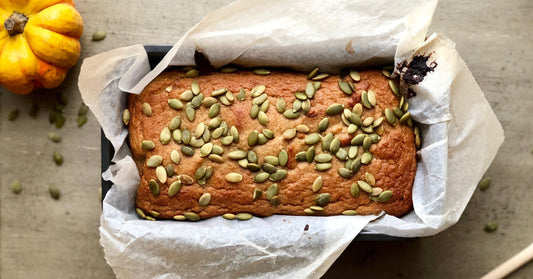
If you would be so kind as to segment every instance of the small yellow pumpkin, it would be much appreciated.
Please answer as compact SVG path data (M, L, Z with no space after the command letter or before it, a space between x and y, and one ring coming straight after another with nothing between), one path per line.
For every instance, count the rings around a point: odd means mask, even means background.
M3 24L0 28L0 84L15 94L27 94L40 87L49 88L54 88L60 85L65 78L68 70L76 64L79 58L81 48L79 40L83 32L83 21L81 16L75 8L72 0L0 0L0 19Z

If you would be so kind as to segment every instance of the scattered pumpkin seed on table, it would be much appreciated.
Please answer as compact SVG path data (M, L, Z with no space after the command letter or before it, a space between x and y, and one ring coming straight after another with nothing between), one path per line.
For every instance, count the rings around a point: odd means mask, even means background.
M22 189L21 184L19 181L15 181L11 186L12 192L17 195L21 193Z
M103 30L98 30L94 32L93 31L92 38L91 36L92 41L99 41L103 40L107 36L107 32Z
M58 199L60 198L60 190L54 185L50 185L48 191L49 189L49 193L52 198L57 200Z
M53 153L53 159L56 164L56 165L61 166L63 162L63 157L60 153L56 151L56 152Z

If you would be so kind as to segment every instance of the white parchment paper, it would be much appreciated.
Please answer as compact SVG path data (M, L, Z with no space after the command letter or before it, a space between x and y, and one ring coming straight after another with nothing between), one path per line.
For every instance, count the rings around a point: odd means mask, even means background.
M274 278L319 278L363 228L368 231L396 236L412 237L434 235L457 222L481 177L490 164L503 140L503 130L467 67L455 50L454 44L442 35L433 35L424 41L436 4L436 0L426 1L373 1L371 6L367 1L264 1L248 0L236 2L208 15L180 39L159 65L150 73L144 48L138 45L113 50L84 60L79 79L79 87L83 98L97 118L115 150L114 163L102 177L115 183L104 200L100 231L106 259L119 278ZM139 176L125 141L127 131L120 120L125 104L125 92L139 93L146 84L169 65L194 65L193 54L196 49L201 50L216 67L230 62L244 66L278 66L307 71L318 66L324 71L333 72L348 66L365 66L398 63L417 55L429 56L438 65L421 83L411 87L417 95L408 101L414 119L420 123L423 139L413 192L414 211L401 218L385 215L370 223L376 216L345 216L323 217L275 216L242 222L213 218L196 223L165 221L150 222L138 219L134 212Z

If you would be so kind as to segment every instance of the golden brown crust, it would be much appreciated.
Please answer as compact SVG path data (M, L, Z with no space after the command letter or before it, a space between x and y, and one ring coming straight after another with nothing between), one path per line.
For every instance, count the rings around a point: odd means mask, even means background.
M384 109L397 107L399 100L390 90L388 79L378 71L360 71L361 81L355 83L356 91L349 97L338 88L339 76L332 76L322 81L321 86L310 101L311 107L308 113L291 120L276 111L278 97L284 98L288 109L292 108L295 92L304 91L308 80L306 74L290 72L273 72L269 75L256 75L249 71L239 71L235 73L215 73L186 79L183 71L172 70L163 73L147 86L140 95L130 95L128 107L131 113L129 128L131 149L141 175L141 182L136 199L137 207L146 212L155 211L159 213L159 218L169 218L189 212L194 212L204 218L230 213L247 212L257 216L268 216L274 214L306 215L304 210L314 205L317 194L330 193L331 199L317 215L336 215L353 208L359 214L374 214L384 210L389 214L399 216L408 212L412 207L411 192L416 169L416 152L413 129L406 125L391 125L384 119L381 139L370 148L373 158L369 165L364 165L349 179L341 177L336 171L346 163L333 156L331 169L325 172L315 171L315 163L297 162L294 155L311 147L304 143L305 134L299 132L295 139L288 141L282 138L283 131L305 123L310 129L310 133L317 132L319 121L326 117L326 108L332 104L339 103L350 109L359 102L363 90L372 90L376 94L377 104L373 109L364 109L361 119L371 116L375 119L384 116ZM193 80L197 81L205 98L209 97L214 89L226 88L236 95L242 87L246 92L246 99L242 101L236 99L231 106L222 105L218 116L228 123L228 127L235 126L240 134L240 142L224 147L219 139L210 139L211 143L223 146L224 163L216 163L206 158L200 157L199 148L195 148L195 154L191 157L186 156L180 151L181 145L172 140L164 146L160 141L160 133L176 115L182 118L180 129L185 128L193 132L200 122L207 124L210 119L207 114L208 108L200 106L192 123L185 117L185 109L177 110L170 108L167 102L170 98L179 99L180 93L190 89ZM289 162L286 167L277 167L288 171L287 177L278 182L281 204L274 207L266 197L266 189L275 182L268 180L262 183L253 183L254 173L239 166L237 161L228 158L228 152L239 149L244 150L252 149L257 153L261 164L265 155L278 156L281 149L289 152ZM365 180L365 171L373 174L376 181L375 186L394 193L388 202L375 202L362 190L356 199L350 193L350 186L358 180ZM164 167L171 163L176 174L164 184L159 183L160 194L154 197L147 183L152 179L156 179L155 169L147 166L145 162L151 155L162 155ZM250 90L259 85L265 85L270 107L267 112L268 123L266 127L250 117L251 101ZM178 174L186 174L194 178L195 170L202 165L212 166L214 170L212 177L208 179L205 186L197 184L183 185L178 194L172 197L168 197L168 186L179 178ZM362 133L360 128L355 135L347 134L347 127L342 121L340 115L329 116L329 128L321 136L331 132L341 140L341 146L347 149L353 136ZM247 141L248 135L254 130L261 132L265 128L271 129L276 137L265 144L249 148ZM225 175L233 172L242 174L243 180L238 183L226 182ZM210 193L212 198L208 206L202 207L197 202L203 193ZM156 144L155 150L147 151L141 148L141 140L151 140ZM323 177L323 187L316 193L312 191L312 184L319 175ZM170 161L171 150L178 150L182 161L177 165ZM145 102L149 103L153 112L150 117L143 114L141 105ZM254 187L263 190L261 198L253 200ZM318 154L323 153L320 142L314 145ZM363 153L360 147L358 158Z

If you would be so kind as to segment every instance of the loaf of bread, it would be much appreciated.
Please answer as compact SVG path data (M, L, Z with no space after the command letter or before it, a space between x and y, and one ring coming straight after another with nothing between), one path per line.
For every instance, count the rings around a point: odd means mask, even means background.
M228 219L237 218L244 220L256 216L269 216L274 214L323 216L336 215L375 214L383 211L399 217L412 209L412 186L416 169L416 146L420 141L418 129L413 126L405 99L399 95L397 84L379 70L351 71L342 76L313 73L307 74L287 71L241 70L226 68L219 72L199 75L196 70L180 69L169 70L159 75L138 95L130 94L124 120L129 127L129 142L141 179L136 198L137 214L146 219L197 220L221 215Z

